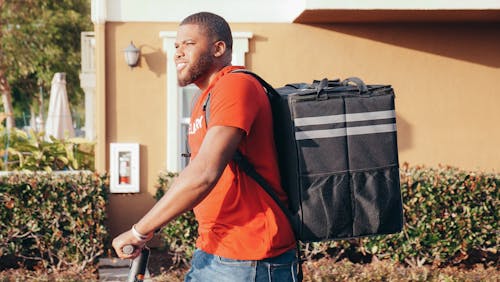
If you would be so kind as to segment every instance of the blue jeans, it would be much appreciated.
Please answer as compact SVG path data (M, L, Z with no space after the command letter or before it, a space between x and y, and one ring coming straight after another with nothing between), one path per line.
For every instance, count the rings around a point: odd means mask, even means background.
M232 282L267 282L274 281L285 282L289 281L293 282L297 282L297 263L296 250L290 250L279 256L258 261L248 260L237 260L225 258L215 255L209 254L201 250L197 249L192 257L191 268L185 278L185 282L197 281Z

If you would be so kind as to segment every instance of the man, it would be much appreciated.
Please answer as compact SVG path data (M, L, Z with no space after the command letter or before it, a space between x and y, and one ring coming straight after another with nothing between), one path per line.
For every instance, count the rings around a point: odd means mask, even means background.
M185 86L194 83L202 92L194 101L189 132L189 144L192 151L189 165L184 169L168 191L147 214L128 231L113 239L113 246L120 258L134 258L156 230L184 212L193 209L199 225L199 234L191 268L184 280L190 281L295 281L297 266L294 235L287 218L274 201L262 188L231 160L237 149L251 162L259 173L275 188L278 195L283 201L287 201L286 195L281 187L273 134L271 109L267 96L258 81L248 74L230 72L241 67L231 66L232 48L232 37L229 25L223 18L214 14L203 12L186 17L180 24L175 45L176 51L175 58L179 86ZM130 244L137 247L132 255L127 255L122 252L123 247ZM208 103L209 115L205 112ZM210 103L206 102L210 95Z

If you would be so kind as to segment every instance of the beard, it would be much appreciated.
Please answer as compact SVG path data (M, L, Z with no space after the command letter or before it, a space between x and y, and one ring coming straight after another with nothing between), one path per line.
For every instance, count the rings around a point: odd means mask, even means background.
M196 62L186 70L186 74L182 77L178 74L177 79L178 77L178 86L183 87L195 82L206 73L207 73L213 63L213 59L209 53L208 53L201 54L197 62Z

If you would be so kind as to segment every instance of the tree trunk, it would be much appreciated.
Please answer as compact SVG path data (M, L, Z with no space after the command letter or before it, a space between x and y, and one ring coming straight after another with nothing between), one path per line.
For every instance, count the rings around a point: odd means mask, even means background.
M13 114L12 99L11 94L10 87L6 78L3 70L0 70L0 93L2 97L2 101L6 118L6 127L9 131L13 128L15 127L14 115Z
M2 100L6 121L6 127L9 132L15 126L15 122L13 112L12 102L11 91L9 84L5 75L5 68L4 68L1 60L3 55L0 49L0 95L2 96ZM2 37L2 24L1 13L0 16L0 40ZM4 0L0 0L0 8L4 8Z

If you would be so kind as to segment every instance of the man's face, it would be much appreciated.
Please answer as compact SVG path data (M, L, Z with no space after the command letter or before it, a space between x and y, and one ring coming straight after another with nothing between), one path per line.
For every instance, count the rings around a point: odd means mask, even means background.
M175 61L179 86L185 86L189 84L194 83L206 77L213 63L212 50L212 44L203 29L194 24L186 24L179 27L175 44L176 51L175 56Z

